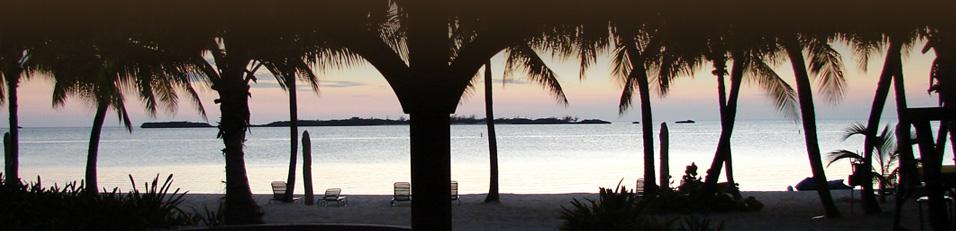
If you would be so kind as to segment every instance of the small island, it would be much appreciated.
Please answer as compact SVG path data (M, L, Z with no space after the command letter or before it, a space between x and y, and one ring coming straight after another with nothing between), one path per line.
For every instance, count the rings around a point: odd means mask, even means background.
M352 117L348 119L324 120L299 120L297 125L301 127L324 126L369 126L392 125L408 125L408 120L403 117L396 120L390 119ZM513 118L499 118L494 120L495 124L535 125L556 124L611 124L611 122L597 119L589 119L579 120L578 118L568 117L561 118L553 117L533 119L517 117ZM170 122L147 122L142 124L140 128L196 128L215 127L207 123L182 121L172 121ZM485 118L465 117L453 117L450 120L452 125L472 125L485 124ZM276 121L269 123L250 126L254 127L286 127L290 126L290 121Z
M692 120L682 120L680 121L675 121L675 123L680 124L692 124L696 122Z
M389 125L408 125L408 120L403 117L396 120L388 119L352 117L348 119L330 120L300 120L297 126L366 126ZM578 118L568 117L560 118L554 117L533 119L516 117L517 118L500 118L494 120L495 124L518 124L522 125L547 124L610 124L611 122L595 119L591 119L579 120ZM485 124L485 118L465 117L453 117L450 119L450 123L456 125ZM252 125L255 127L289 127L289 121L278 121L259 125Z
M199 128L214 127L207 123L198 122L178 121L172 121L170 122L148 122L144 123L139 127L144 128Z

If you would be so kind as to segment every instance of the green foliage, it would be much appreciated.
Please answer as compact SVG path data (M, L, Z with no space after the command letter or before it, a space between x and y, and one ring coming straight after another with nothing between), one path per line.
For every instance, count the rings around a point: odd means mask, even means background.
M698 167L693 162L685 168L685 175L681 178L681 182L677 189L680 194L688 194L688 195L699 192L703 185L702 179L697 174Z
M683 218L679 225L677 230L682 231L719 231L723 230L723 222L716 223L716 227L712 225L710 220L708 219L695 216L689 216Z
M140 230L150 228L170 228L178 226L195 224L196 220L193 216L183 212L179 207L186 192L180 193L178 188L170 193L172 174L160 185L158 175L150 182L145 183L145 191L141 191L134 186L130 192L122 193L117 188L109 192L94 194L85 193L83 184L69 183L61 187L57 185L44 189L39 176L36 183L14 185L0 184L0 230Z
M642 209L638 207L639 196L631 190L627 190L623 185L615 189L600 188L598 200L587 199L583 202L577 199L571 200L571 208L567 208L562 206L561 217L564 221L562 225L561 230L569 231L574 230L638 230L647 219L642 213Z
M759 202L756 198L750 197L739 199L733 198L733 193L738 191L737 185L723 184L718 184L717 191L717 196L709 198L702 196L702 192L704 183L697 173L698 168L693 162L685 168L685 175L681 178L681 182L676 190L662 190L658 196L654 198L644 198L640 202L645 209L660 212L669 213L667 212L687 213L707 211L720 212L745 211L758 211L763 208L763 204Z
M196 211L194 208L193 215L193 220L200 225L207 226L219 226L225 224L224 215L224 207L221 202L216 210L211 210L207 207L203 207L203 212Z
M895 187L897 182L894 181L899 173L898 159L900 154L897 149L896 144L896 132L887 125L874 137L873 151L877 151L874 156L876 166L871 166L873 178L879 182L881 188L890 187ZM842 149L828 153L829 160L828 167L834 163L845 159L851 161L851 164L864 163L864 153L860 153ZM865 125L861 123L854 123L845 129L842 139L846 140L856 135L866 136L868 131Z
M562 206L560 219L564 220L559 230L568 231L613 230L618 231L645 230L645 231L656 230L703 231L722 230L722 222L716 227L711 227L710 220L703 218L686 218L675 228L674 226L676 219L662 221L656 218L650 213L648 200L644 200L634 192L619 185L615 189L601 188L597 200L587 199L583 201L572 199L570 208Z

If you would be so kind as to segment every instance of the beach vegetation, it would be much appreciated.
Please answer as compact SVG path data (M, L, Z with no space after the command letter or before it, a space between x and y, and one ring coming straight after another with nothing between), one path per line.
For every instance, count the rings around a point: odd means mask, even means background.
M704 192L705 184L697 172L698 168L693 162L685 168L685 174L681 179L681 183L677 186L676 190L664 190L656 197L642 197L640 203L645 204L646 209L663 213L682 213L709 212L758 211L762 209L763 205L760 201L753 197L737 197L733 195L739 191L738 185L727 182L718 184L715 196L705 196Z
M583 200L572 199L570 208L562 206L560 219L564 220L559 230L566 231L603 230L667 230L690 231L715 231L723 229L723 222L714 223L710 219L693 216L680 217L667 219L655 216L657 211L653 209L653 204L645 203L643 198L633 190L629 190L619 184L613 189L600 187L597 200L587 199ZM663 190L661 196L668 192Z
M857 172L853 175L872 174L873 180L877 181L881 192L885 192L889 188L895 188L897 183L896 180L899 173L899 168L897 164L900 156L896 146L895 130L886 125L877 136L875 136L872 149L876 151L876 155L873 155L876 166L869 166L869 171ZM859 164L865 168L865 157L858 152L843 149L831 151L828 155L830 159L827 165L828 167L833 164L842 160L849 160L853 164ZM850 126L845 130L843 138L844 141L855 135L866 135L869 130L864 124L857 123ZM872 181L862 178L860 184L865 185L869 181L872 188ZM881 197L884 201L886 197Z
M44 188L39 177L36 182L11 185L0 182L0 229L5 230L141 230L151 228L170 228L198 224L197 216L183 211L180 207L186 192L180 192L180 189L172 189L173 176L169 175L163 182L158 174L153 180L143 184L142 191L136 187L136 182L129 176L133 188L128 192L121 192L118 188L97 194L88 194L82 183L72 182L62 186L56 185Z

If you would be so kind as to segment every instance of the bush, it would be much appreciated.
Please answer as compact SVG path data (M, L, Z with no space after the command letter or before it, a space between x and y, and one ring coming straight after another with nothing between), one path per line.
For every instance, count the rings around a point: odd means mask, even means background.
M646 209L658 212L671 212L686 213L706 211L720 212L743 211L757 211L763 208L763 204L752 197L737 199L732 195L738 192L737 185L723 184L718 184L717 189L717 194L714 196L708 196L702 195L704 183L697 173L698 168L693 162L686 167L685 174L681 179L681 183L676 190L661 190L658 196L653 198L644 198L640 201Z
M173 175L169 175L160 186L158 174L151 182L145 183L144 191L139 191L130 175L133 188L130 192L122 193L117 189L105 193L91 194L85 192L82 184L69 183L61 188L57 185L47 188L42 187L42 180L38 177L37 182L29 184L7 185L0 182L0 230L141 230L149 228L169 228L177 226L196 224L196 220L193 216L184 212L178 207L186 193L180 193L178 189L170 192Z
M699 231L720 230L722 227L711 228L709 220L701 218L686 218L676 229L673 227L676 220L662 222L649 214L648 205L633 191L628 190L619 183L615 190L604 188L599 188L598 200L587 199L583 202L577 199L572 199L570 208L562 206L561 217L563 222L559 230L570 231L613 230L618 231L645 230L664 230Z

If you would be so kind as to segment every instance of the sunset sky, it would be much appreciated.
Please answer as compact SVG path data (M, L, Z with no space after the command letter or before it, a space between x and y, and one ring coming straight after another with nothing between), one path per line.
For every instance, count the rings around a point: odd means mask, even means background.
M610 66L607 57L592 66L583 80L578 77L578 60L547 58L548 64L557 72L570 104L566 107L559 104L541 87L528 82L522 75L516 75L505 84L501 81L504 64L503 53L491 61L496 81L494 88L496 117L553 117L573 116L585 119L593 118L619 122L640 121L640 111L638 106L623 114L618 114L617 108L621 87L609 74ZM369 65L363 64L344 69L319 72L321 88L317 94L304 84L299 90L299 118L303 120L316 119L339 119L353 117L397 118L404 115L396 97L381 75ZM654 91L652 102L655 122L690 119L695 120L718 120L716 80L711 74L710 64L708 63L693 76L679 79L665 97ZM92 122L93 108L88 102L72 99L62 108L51 107L52 80L38 74L20 85L20 125L26 127L46 127L55 126L88 127ZM883 58L879 53L870 59L868 72L862 72L851 52L843 45L837 45L844 57L848 86L846 95L841 102L829 103L820 95L815 95L817 119L842 119L865 120L869 110ZM252 122L256 124L288 119L287 93L280 89L271 75L262 72L257 83L253 84L251 103ZM918 53L923 44L919 44L903 59L909 106L936 106L936 96L927 94L929 68L934 55ZM742 92L738 115L739 120L781 120L786 118L774 109L760 89L745 83ZM176 113L161 112L153 119L145 113L134 93L127 93L128 109L135 125L152 121L203 121L184 97ZM482 82L477 82L476 89L462 99L456 115L484 117ZM218 105L212 103L217 94L205 85L197 85L211 124L219 120ZM788 82L793 83L793 77L789 62L781 62L776 67L776 71ZM896 118L892 92L883 118ZM108 116L106 126L120 126L112 111ZM0 118L7 120L6 109ZM540 53L546 57L550 54Z

